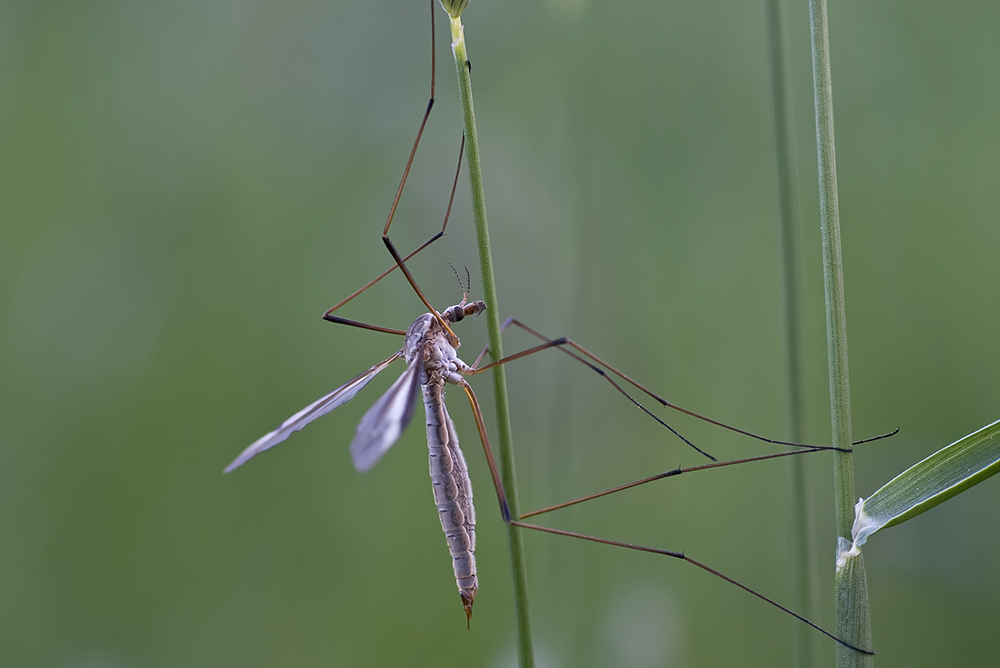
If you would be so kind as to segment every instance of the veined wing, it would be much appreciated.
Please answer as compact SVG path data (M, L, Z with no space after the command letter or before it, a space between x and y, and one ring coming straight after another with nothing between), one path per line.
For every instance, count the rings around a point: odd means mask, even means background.
M283 422L278 428L259 439L249 446L223 470L225 474L246 463L249 459L287 439L291 433L300 430L311 422L348 402L380 372L403 354L401 350L340 387L304 408Z
M419 369L423 356L417 354L405 371L370 409L365 414L358 425L356 435L349 448L356 468L361 473L373 467L396 441L413 416L419 379Z

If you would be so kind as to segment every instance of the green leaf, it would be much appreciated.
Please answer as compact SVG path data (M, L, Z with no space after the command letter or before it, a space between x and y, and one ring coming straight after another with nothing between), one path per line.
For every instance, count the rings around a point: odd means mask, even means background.
M1000 419L938 451L895 477L867 499L860 499L855 508L855 519L852 532L852 552L863 545L867 538L882 528L898 524L918 515L975 485L1000 471Z

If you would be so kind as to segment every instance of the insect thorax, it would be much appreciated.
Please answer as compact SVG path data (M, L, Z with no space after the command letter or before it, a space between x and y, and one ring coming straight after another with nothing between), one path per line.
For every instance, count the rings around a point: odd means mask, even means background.
M450 342L447 333L433 315L428 312L415 319L407 331L404 346L404 355L408 364L412 362L417 355L421 355L423 368L426 374L426 382L444 382L444 378L451 372L457 371L457 367L454 363L457 357L456 349Z

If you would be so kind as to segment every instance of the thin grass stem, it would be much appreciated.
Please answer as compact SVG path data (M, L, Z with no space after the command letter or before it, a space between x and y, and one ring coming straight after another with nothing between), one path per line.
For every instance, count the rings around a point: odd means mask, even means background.
M829 378L833 445L846 447L852 442L845 303L837 188L832 89L826 0L809 0L813 78L818 158L819 191L826 313ZM872 642L864 564L860 554L845 567L837 569L835 578L837 630L838 636L857 646L871 648ZM836 526L838 537L847 538L851 535L855 497L852 453L834 452L834 471ZM837 668L852 666L874 666L874 658L837 646Z
M474 111L469 60L460 13L464 5L456 11L455 17L449 12L453 42L452 47L457 71L465 129L469 174L483 288L483 297L489 308L486 312L489 349L492 359L497 360L503 358L499 312L488 230L483 181ZM518 656L520 668L530 668L534 666L531 634L526 569L521 529L513 525L508 525L508 539L512 568L518 644ZM498 446L502 478L511 514L516 519L519 515L507 390L503 364L492 367L498 434Z
M798 216L794 127L782 0L765 0L771 84L782 266L784 351L784 391L785 436L789 441L802 442L803 396L801 343L799 325L799 250L797 240ZM787 464L790 501L788 522L793 596L797 608L812 619L816 616L812 592L813 578L810 544L809 509L805 480L805 462L793 456ZM814 665L815 647L812 633L802 625L792 624L794 665L803 668Z

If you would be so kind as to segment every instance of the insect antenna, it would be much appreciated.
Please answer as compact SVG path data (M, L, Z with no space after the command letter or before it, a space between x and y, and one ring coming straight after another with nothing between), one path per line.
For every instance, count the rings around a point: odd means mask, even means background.
M451 262L447 262L452 269L459 283L462 290L462 299L461 304L465 304L467 302L471 289L471 278L468 287L463 282L459 273L455 267ZM465 270L468 272L468 269Z

